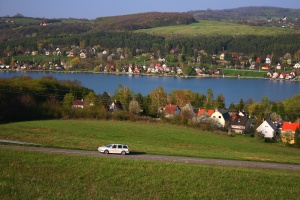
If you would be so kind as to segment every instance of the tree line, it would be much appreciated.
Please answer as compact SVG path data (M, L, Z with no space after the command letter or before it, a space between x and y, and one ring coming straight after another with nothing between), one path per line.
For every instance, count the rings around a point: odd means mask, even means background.
M143 117L153 118L162 117L162 108L167 104L177 105L182 109L188 107L179 117L175 118L179 124L189 124L195 113L198 109L202 108L206 109L225 108L226 100L222 94L214 95L212 89L207 89L206 94L197 93L190 90L174 90L168 95L161 85L148 94L144 96L140 93L135 94L131 89L123 85L119 85L112 96L105 92L102 94L95 94L93 90L83 87L79 81L64 81L58 80L50 76L37 79L24 76L25 77L16 77L9 79L0 79L0 123L16 121L65 118L110 119L114 117L117 119L124 119L128 120ZM288 121L295 121L300 119L300 95L298 94L281 102L272 102L266 97L262 98L261 102L255 102L251 99L245 100L241 99L238 104L231 104L228 109L233 112L245 111L260 124L265 118L270 118L275 121L283 120ZM123 106L124 110L116 112L109 112L109 108L113 101L119 101ZM72 107L74 100L83 100L84 109L75 109Z

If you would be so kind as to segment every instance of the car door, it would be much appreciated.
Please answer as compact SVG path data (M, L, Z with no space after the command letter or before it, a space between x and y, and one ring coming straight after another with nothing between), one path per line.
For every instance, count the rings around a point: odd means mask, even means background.
M117 146L118 145L114 144L111 146L110 153L117 153Z
M122 145L117 145L117 153L121 154L120 153L124 150L123 149Z

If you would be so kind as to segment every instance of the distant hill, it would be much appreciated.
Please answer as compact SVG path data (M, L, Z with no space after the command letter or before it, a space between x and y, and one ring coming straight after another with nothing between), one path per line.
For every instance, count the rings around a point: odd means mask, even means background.
M108 17L103 17L95 19L95 23L99 30L133 30L153 28L162 26L190 24L196 22L192 14L187 13L171 12L173 13L167 12L150 12L146 13L143 13L127 15Z
M275 7L242 7L238 8L229 9L217 10L213 10L209 9L205 10L201 10L189 11L188 13L192 14L196 19L240 19L238 20L247 19L255 19L278 18L282 18L286 17L291 18L299 18L300 16L300 9L279 8Z

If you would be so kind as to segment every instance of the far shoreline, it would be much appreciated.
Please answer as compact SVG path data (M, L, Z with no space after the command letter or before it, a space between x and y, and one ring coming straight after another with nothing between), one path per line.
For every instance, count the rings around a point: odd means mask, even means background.
M13 72L37 72L56 73L64 73L68 74L79 73L101 74L114 75L125 75L132 76L130 75L147 76L164 77L168 77L187 78L226 78L245 79L262 79L280 81L300 82L300 76L296 76L295 78L291 79L282 79L278 78L274 79L275 78L261 77L239 76L216 75L214 75L205 74L202 76L188 76L184 75L168 74L165 73L161 74L157 74L139 73L119 72L105 72L85 71L79 71L59 70L20 70L4 69L0 69L0 72L6 72L4 71Z

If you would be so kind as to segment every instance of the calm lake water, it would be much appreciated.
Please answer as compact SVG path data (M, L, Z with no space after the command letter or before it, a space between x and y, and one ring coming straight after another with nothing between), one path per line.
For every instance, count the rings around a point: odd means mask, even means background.
M147 95L160 85L169 93L173 90L182 89L189 89L194 92L205 94L208 88L211 88L215 98L219 94L223 94L227 106L232 103L238 103L242 99L245 101L251 98L259 103L262 98L267 96L270 100L277 101L281 101L294 95L300 93L300 82L293 82L281 80L256 79L218 78L190 78L168 77L151 76L131 75L94 74L92 73L66 73L44 72L17 72L1 71L0 69L0 78L10 78L16 76L29 76L33 78L40 78L44 76L52 76L59 80L79 80L83 86L94 90L98 94L102 94L103 92L107 92L113 95L119 84L121 84L128 87L136 93L140 93L143 95Z

